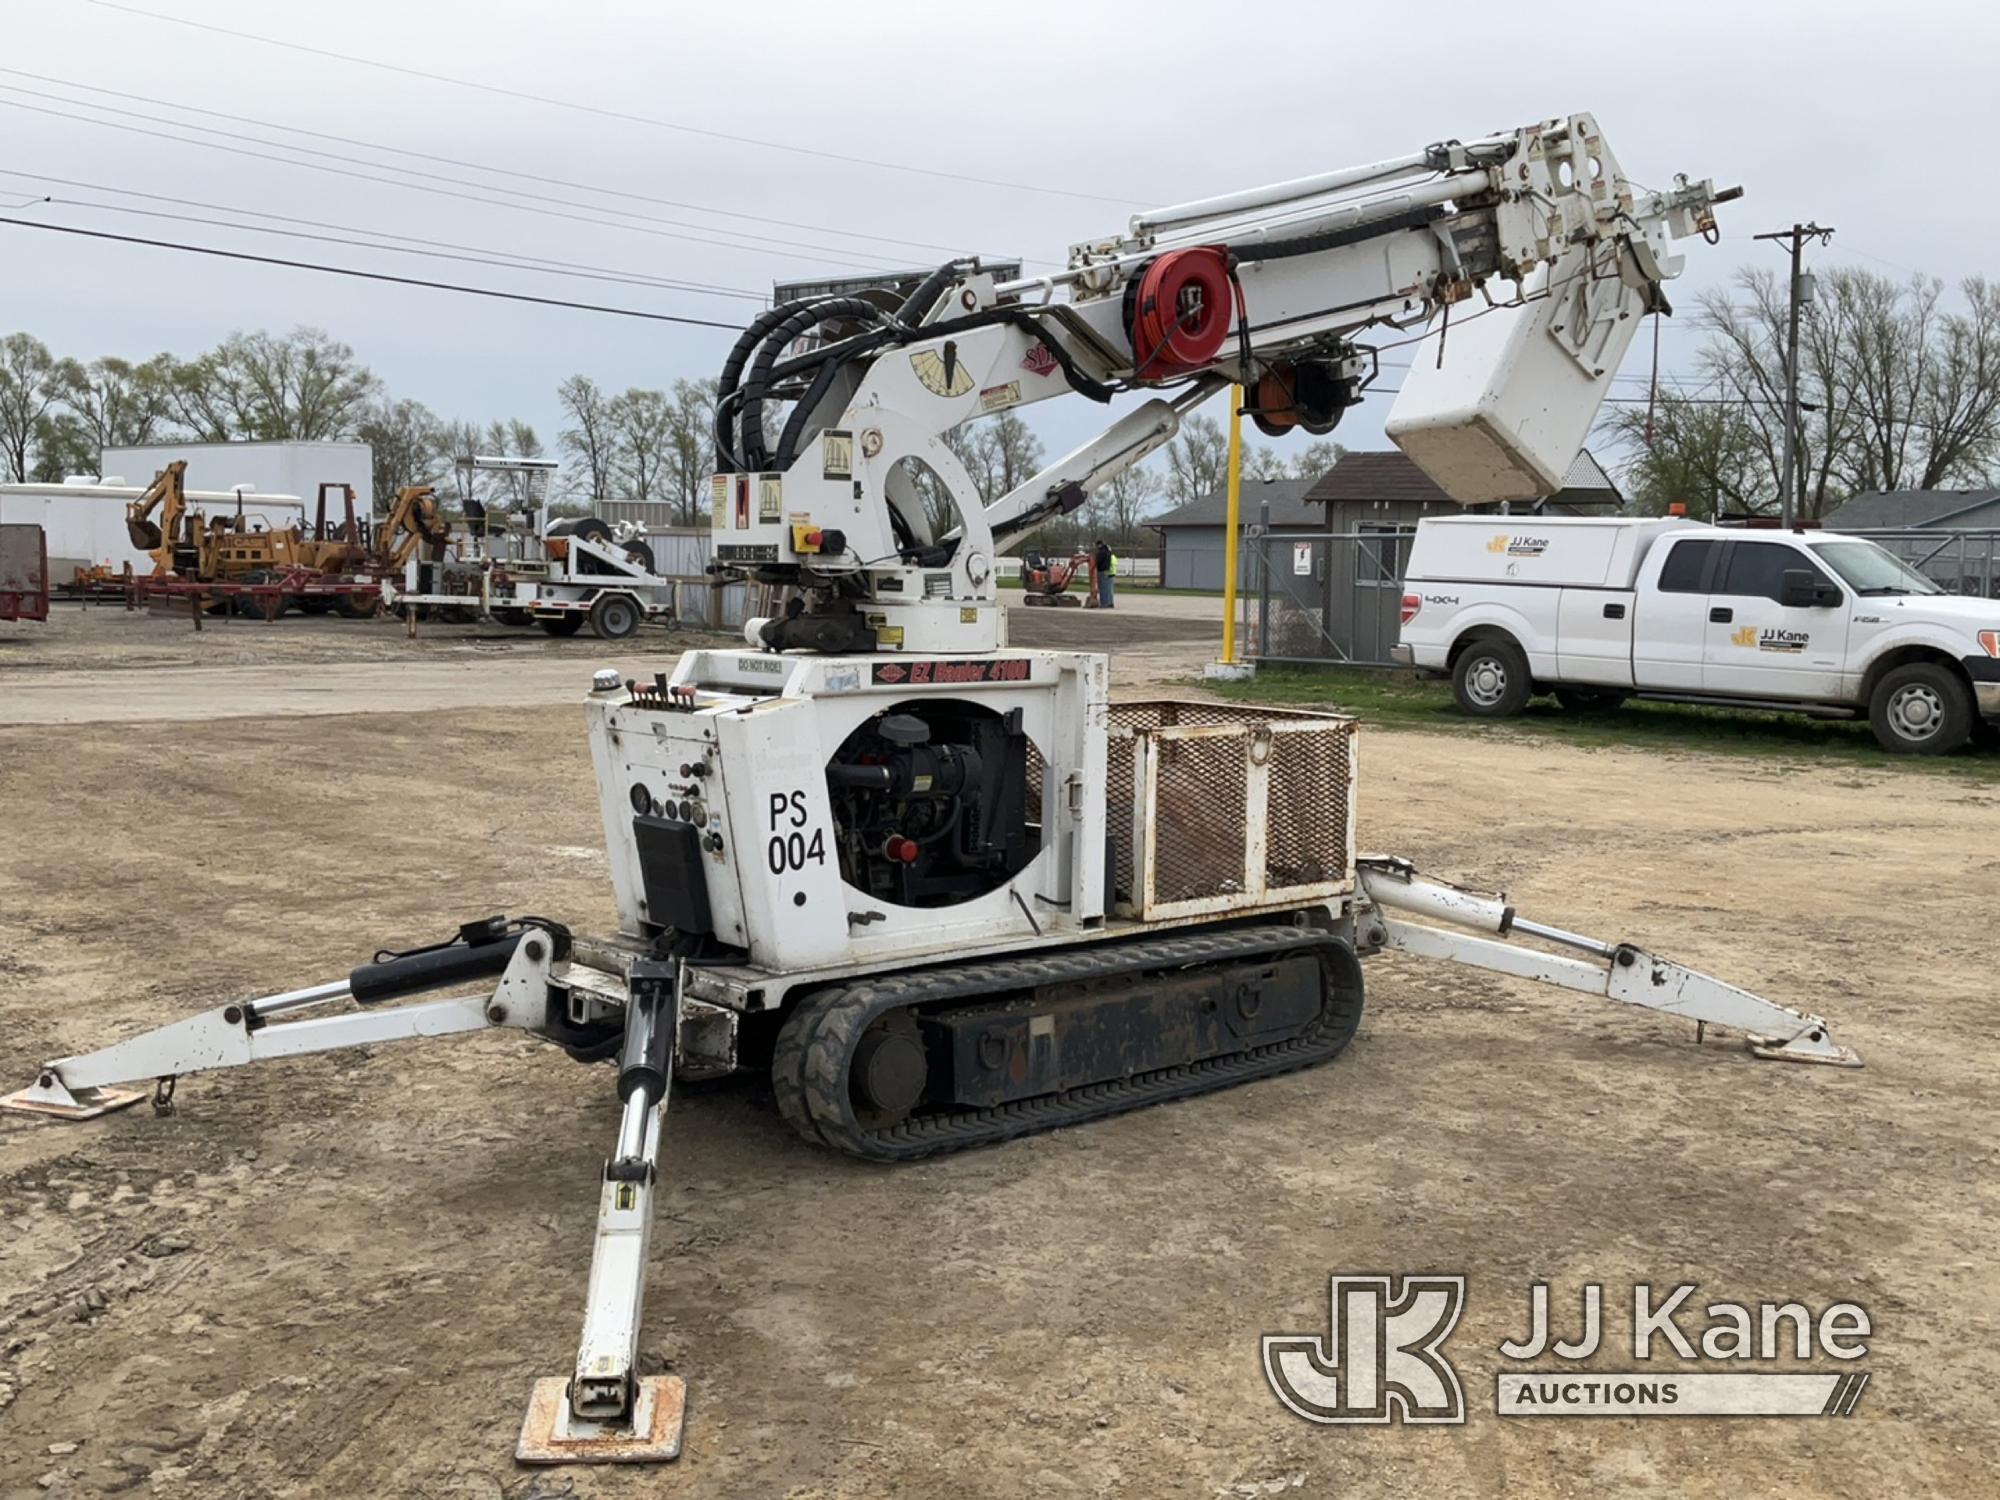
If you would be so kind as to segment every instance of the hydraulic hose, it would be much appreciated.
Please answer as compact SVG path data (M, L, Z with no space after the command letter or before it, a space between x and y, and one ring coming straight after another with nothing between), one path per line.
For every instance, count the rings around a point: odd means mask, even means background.
M945 288L964 273L977 267L978 261L971 259L958 258L944 262L926 276L898 307L893 315L895 321L908 327L916 327L930 311Z
M848 346L820 361L820 368L812 383L796 404L779 439L774 464L780 470L788 469L794 460L807 423L842 371L852 360L898 339L895 330L882 330L861 339L848 341ZM781 379L789 372L786 365L773 370L773 380ZM804 361L791 361L789 365L799 365Z
M742 332L733 346L718 378L714 436L718 470L733 470L739 467L730 437L725 415L732 404L744 366L766 334L773 328L811 304L812 299L794 299L761 313Z
M842 317L862 318L874 323L884 316L874 304L858 297L830 297L810 303L767 328L741 388L741 402L738 417L740 440L737 450L741 468L758 471L767 467L770 460L763 440L762 407L779 354L785 346L825 322Z

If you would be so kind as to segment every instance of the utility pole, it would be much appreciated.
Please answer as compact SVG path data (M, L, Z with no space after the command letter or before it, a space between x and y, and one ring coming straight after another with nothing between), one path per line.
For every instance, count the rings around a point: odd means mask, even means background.
M1780 517L1782 529L1791 530L1795 517L1799 405L1798 396L1798 344L1801 306L1813 299L1812 279L1800 269L1804 242L1816 238L1823 244L1829 241L1834 229L1813 224L1794 224L1790 230L1756 235L1756 240L1788 242L1790 255L1789 324L1786 351L1786 384L1780 489Z

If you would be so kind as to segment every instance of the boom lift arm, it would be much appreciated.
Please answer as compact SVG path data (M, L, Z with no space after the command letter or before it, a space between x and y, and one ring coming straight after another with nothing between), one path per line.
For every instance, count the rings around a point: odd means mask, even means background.
M1399 336L1434 323L1442 349L1407 373L1387 430L1454 498L1466 503L1535 497L1558 489L1644 312L1667 310L1662 285L1681 269L1673 239L1714 232L1713 205L1737 194L1680 178L1668 192L1645 192L1627 180L1591 116L1577 114L1471 142L1444 142L1397 159L1142 213L1115 235L1072 245L1065 271L1001 284L966 261L944 264L892 313L860 298L804 298L767 311L739 338L719 379L714 490L719 566L743 576L804 589L816 607L747 628L752 645L832 651L997 649L1003 639L992 557L1171 439L1188 410L1234 381L1251 393L1249 412L1266 432L1329 432L1380 373L1372 329ZM1075 393L1096 401L1166 390L1004 495L981 496L942 437L977 416ZM925 494L945 497L957 520L934 526ZM792 403L775 443L765 437L769 408ZM814 335L823 341L801 355L786 352Z

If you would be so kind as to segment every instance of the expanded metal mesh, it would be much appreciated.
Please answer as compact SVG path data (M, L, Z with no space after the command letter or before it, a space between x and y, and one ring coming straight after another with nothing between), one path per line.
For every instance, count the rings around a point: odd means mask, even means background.
M1261 882L1266 901L1293 889L1343 880L1348 869L1352 721L1320 715L1210 702L1149 701L1112 705L1108 754L1107 825L1114 839L1118 899L1137 908L1145 897L1136 887L1139 834L1135 832L1135 754L1142 738L1150 743L1157 766L1155 800L1149 812L1154 842L1153 907L1247 894ZM1266 762L1268 810L1261 871L1250 871L1252 759ZM1238 728L1242 733L1213 736L1183 732L1214 726Z
M1152 898L1160 904L1240 893L1246 888L1247 757L1248 733L1224 737L1180 739L1164 733L1156 737L1158 769L1153 825L1155 861Z
M1269 808L1265 876L1267 889L1311 885L1343 878L1346 874L1353 732L1352 723L1337 723L1309 732L1273 736L1268 789Z
M1107 758L1107 826L1115 847L1115 892L1120 901L1135 901L1134 880L1136 855L1132 837L1135 795L1133 768L1136 733L1174 726L1221 724L1263 724L1271 719L1271 710L1202 701L1151 700L1115 703L1109 707L1110 735Z

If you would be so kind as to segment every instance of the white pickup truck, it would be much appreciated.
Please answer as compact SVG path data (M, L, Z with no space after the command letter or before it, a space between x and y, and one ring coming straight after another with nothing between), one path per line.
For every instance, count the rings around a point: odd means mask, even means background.
M1408 561L1397 662L1451 677L1458 705L1470 715L1497 716L1517 712L1536 692L1551 692L1568 707L1610 706L1632 697L1868 718L1879 742L1890 750L1928 755L1956 750L1983 720L2000 720L2000 600L1952 596L1877 545L1842 533L1719 528L1683 519L1579 518L1497 515L1420 521Z

